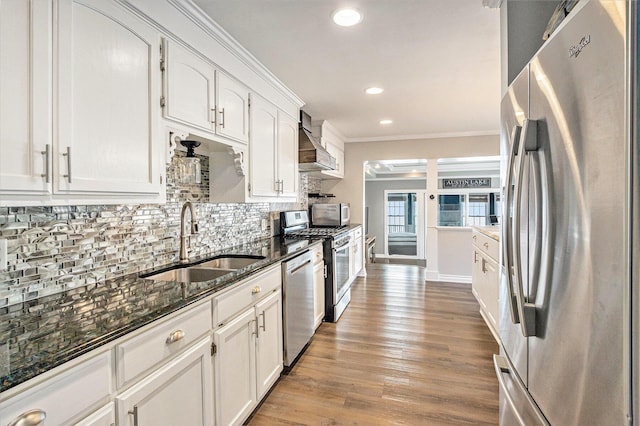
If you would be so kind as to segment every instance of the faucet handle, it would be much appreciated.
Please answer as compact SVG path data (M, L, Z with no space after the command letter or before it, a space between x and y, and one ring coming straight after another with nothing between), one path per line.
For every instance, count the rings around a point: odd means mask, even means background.
M194 234L198 233L198 223L196 222L192 222L191 227L191 233Z

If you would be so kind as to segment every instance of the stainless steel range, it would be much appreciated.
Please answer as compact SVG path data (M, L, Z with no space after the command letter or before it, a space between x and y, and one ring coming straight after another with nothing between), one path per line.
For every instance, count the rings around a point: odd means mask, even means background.
M336 322L344 311L351 298L349 282L350 261L349 256L350 238L348 226L310 228L308 212L303 210L282 212L280 218L283 237L289 239L310 238L315 237L323 239L323 256L326 267L325 286L325 321Z

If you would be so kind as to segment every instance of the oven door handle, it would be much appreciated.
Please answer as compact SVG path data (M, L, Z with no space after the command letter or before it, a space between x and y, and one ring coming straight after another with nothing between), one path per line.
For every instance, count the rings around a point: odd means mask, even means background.
M347 237L346 242L342 243L341 244L334 247L335 250L338 250L343 248L349 245L350 243L350 238L348 238Z

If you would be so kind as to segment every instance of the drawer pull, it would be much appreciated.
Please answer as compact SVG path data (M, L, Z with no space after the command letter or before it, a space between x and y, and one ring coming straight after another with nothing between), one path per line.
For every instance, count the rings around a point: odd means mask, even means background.
M488 243L486 242L483 244L486 249L490 248L489 247Z
M259 286L255 286L252 290L252 295L253 295L257 294L261 292L261 287Z
M170 344L180 340L184 338L186 334L181 328L170 333L169 337L166 340L166 344Z
M23 413L16 418L7 425L10 426L36 426L43 425L43 423L46 418L46 411L39 409L34 409Z

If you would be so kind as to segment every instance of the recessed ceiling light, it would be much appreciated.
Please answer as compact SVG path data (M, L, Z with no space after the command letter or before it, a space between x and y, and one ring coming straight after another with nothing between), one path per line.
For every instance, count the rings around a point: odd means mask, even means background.
M380 124L385 125L392 124L393 122L392 120L388 119L384 119L379 121Z
M362 21L362 14L354 9L340 9L333 13L332 18L335 24L346 27L351 26L358 24Z
M384 90L383 88L375 87L370 87L365 90L366 93L369 94L374 95L381 94Z

